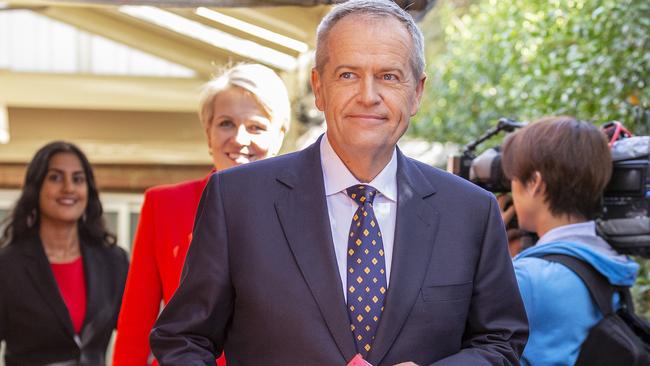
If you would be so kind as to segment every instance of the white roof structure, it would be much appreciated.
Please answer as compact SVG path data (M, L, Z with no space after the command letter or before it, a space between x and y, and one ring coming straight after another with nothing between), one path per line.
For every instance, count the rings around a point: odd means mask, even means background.
M245 61L262 63L276 70L284 79L294 100L303 99L307 92L317 24L337 0L187 0L90 0L84 1L0 0L0 168L5 164L26 164L39 147L54 139L69 140L80 145L95 164L159 164L209 166L210 162L202 130L196 116L198 93L201 85L225 65ZM397 0L398 4L406 7L418 18L433 6L434 0ZM289 135L285 150L295 150L297 135Z

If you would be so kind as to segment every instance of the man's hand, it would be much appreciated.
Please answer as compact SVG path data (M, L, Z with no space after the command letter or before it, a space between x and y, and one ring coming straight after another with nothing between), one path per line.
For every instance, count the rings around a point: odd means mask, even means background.
M405 363L400 363L393 366L420 366L412 362L403 362Z

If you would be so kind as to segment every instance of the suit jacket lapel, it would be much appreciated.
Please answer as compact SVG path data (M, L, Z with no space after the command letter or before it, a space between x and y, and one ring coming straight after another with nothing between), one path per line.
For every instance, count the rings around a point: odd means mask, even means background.
M384 309L372 348L368 356L369 362L374 365L378 365L387 353L400 331L419 294L422 283L427 270L437 229L438 213L424 199L435 193L435 188L425 178L414 163L405 158L398 149L398 165L397 176L398 194L396 227L390 281Z
M39 237L37 235L30 238L23 247L25 255L29 258L31 265L26 265L26 270L32 280L34 287L36 287L43 297L45 301L56 315L65 329L72 337L74 333L73 325L67 308L60 293L48 260L46 256Z
M345 302L332 241L320 159L320 138L315 144L298 153L296 166L290 171L283 172L277 180L288 188L286 198L276 201L276 211L292 252L305 280L340 351L346 361L354 357L356 352ZM298 171L301 177L295 176Z
M81 339L82 343L93 337L93 334L96 330L93 324L99 317L102 306L108 306L104 302L109 300L105 295L107 289L106 284L102 279L110 279L115 274L111 274L106 262L105 258L102 258L99 248L91 245L81 245L85 280L86 294L86 311L81 332Z

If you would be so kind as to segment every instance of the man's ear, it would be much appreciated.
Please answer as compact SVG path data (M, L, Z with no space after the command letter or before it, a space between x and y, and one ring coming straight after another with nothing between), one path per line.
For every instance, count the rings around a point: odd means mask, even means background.
M315 98L315 105L320 111L324 111L324 107L322 91L321 86L321 77L319 73L316 68L312 68L311 77L311 85Z
M424 87L427 77L428 76L424 73L423 72L420 78L417 82L416 89L416 93L415 98L416 96L415 104L414 102L411 111L411 117L417 114L417 113L419 109L424 91Z
M206 124L204 129L207 141L208 147L208 148L211 152L211 145L212 141L211 140L211 136L210 131L211 121Z

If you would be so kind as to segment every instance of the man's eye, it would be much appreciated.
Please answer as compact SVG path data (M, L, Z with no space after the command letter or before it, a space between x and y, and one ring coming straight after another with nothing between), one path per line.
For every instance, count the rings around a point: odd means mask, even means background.
M351 79L353 76L354 75L350 72L343 72L340 76L340 78L345 79Z
M398 80L397 76L394 74L385 74L382 76L383 80L390 81L394 81Z

